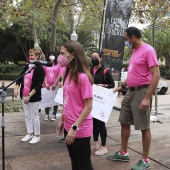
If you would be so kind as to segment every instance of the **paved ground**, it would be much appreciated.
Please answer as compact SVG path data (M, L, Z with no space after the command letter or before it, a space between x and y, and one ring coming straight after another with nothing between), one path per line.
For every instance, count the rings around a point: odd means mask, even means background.
M25 128L24 116L23 112L9 113L5 113L5 160L6 170L71 170L71 166L70 161L67 150L65 144L58 143L61 137L56 135L55 131L56 125L59 119L59 116L56 121L44 121L44 113L43 109L40 115L41 123L41 142L31 146L28 142L24 143L20 142L21 138L24 136L26 131ZM141 135L140 131L135 131L133 127L129 144L129 153L131 158L129 163L116 162L110 161L106 159L107 155L112 154L120 148L120 125L117 120L119 115L119 111L113 110L109 120L107 124L108 134L107 143L108 149L108 153L102 156L95 156L92 150L92 161L94 170L130 170L133 165L141 158L142 149L141 142ZM152 138L152 142L149 156L151 160L151 169L156 170L166 170L170 169L170 134L169 130L170 128L170 88L166 95L159 95L158 100L158 106L159 112L158 118L164 123L151 123ZM117 100L115 105L119 107L123 96L120 96ZM2 144L0 140L0 147L2 150ZM0 169L2 169L2 164L0 161ZM62 108L60 106L59 110L60 112ZM0 160L2 159L2 155L0 155ZM0 128L0 136L2 134Z

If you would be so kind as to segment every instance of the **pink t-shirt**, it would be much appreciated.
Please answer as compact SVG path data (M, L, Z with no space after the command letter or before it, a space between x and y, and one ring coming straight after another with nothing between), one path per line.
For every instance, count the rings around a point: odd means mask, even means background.
M95 75L98 69L93 68L93 74Z
M51 86L54 84L60 72L61 68L59 65L59 64L55 65L51 66L53 67L48 67L44 66L45 75L46 79L48 85ZM43 83L43 87L46 87L45 83Z
M66 67L61 67L61 68L60 72L62 77L63 77L66 71Z
M145 85L150 84L151 78L152 80L152 75L150 69L151 67L159 65L158 64L157 56L155 50L152 46L151 46L147 44L144 44L138 48L137 49L133 51L132 55L130 58L128 70L127 77L127 83L128 87L132 87Z
M24 84L23 91L23 95L26 96L29 94L31 86L33 74L34 72L34 70L32 70L31 73L26 74L24 77Z
M71 127L76 121L79 117L85 106L84 101L85 99L92 98L93 96L92 89L92 85L89 80L86 74L82 73L79 73L79 85L78 83L77 87L72 79L69 83L69 74L67 77L64 84L63 91L63 106L64 124L64 128L68 131L69 131ZM89 114L79 128L79 129L76 134L76 138L79 138L88 137L92 135L93 125L92 121L92 117L90 113Z

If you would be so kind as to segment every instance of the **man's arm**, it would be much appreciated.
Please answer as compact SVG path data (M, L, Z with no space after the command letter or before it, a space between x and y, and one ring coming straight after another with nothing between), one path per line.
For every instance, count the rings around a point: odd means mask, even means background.
M147 92L145 96L146 99L150 99L157 88L158 82L159 82L160 76L159 66L153 66L155 67L151 67L150 70L152 74L152 79L149 87Z
M139 107L141 110L146 109L148 109L150 105L150 100L153 94L157 88L157 85L159 81L160 77L160 75L159 66L155 66L150 68L152 75L152 79L147 92L146 93L146 94Z

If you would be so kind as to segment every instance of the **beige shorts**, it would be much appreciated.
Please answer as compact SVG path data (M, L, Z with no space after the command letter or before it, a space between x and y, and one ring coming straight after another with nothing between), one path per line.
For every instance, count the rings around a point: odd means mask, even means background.
M150 127L150 108L144 111L140 109L139 108L141 101L143 100L146 93L148 89L148 87L144 87L139 90L131 91L129 88L121 104L121 110L119 118L119 122L123 124L135 125L134 126L136 131L137 130L142 130L149 129Z

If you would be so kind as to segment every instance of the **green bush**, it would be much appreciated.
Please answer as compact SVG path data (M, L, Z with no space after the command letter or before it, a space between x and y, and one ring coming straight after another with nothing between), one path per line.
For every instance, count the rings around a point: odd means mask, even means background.
M15 64L0 64L0 74L17 74L21 73L21 72L23 69L24 68Z
M165 76L165 70L166 72L165 65L161 65L159 66L160 70L160 74L162 78L163 77Z
M18 65L21 66L25 66L26 64L26 62L24 61L18 61Z
M166 71L165 72L165 78L170 79L170 69Z
M0 80L14 80L19 77L19 74L4 74L0 73Z

